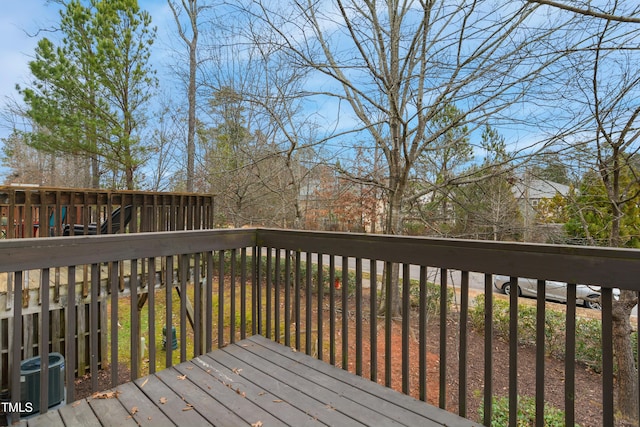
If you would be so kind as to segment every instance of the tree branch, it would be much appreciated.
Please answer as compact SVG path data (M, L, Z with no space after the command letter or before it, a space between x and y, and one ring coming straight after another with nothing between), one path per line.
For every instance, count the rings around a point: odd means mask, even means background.
M560 2L549 0L529 0L530 3L533 3L550 6L579 14L593 17L610 21L614 21L630 23L640 23L640 17L638 18L631 17L599 12L590 8L583 9L565 4Z

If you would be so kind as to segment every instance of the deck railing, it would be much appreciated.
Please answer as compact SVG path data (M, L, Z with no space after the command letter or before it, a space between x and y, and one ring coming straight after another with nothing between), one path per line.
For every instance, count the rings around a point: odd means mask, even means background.
M44 284L50 282L52 269L61 268L62 284L58 296L64 303L65 328L54 341L47 316L39 318L42 333L36 351L46 361L55 341L65 353L67 402L76 400L76 351L81 339L77 333L76 288L84 285L88 290L88 313L92 333L100 329L108 333L108 342L99 342L96 332L88 335L91 391L114 386L124 379L133 379L257 333L392 387L397 381L405 394L417 389L417 398L450 410L450 396L456 396L455 412L489 425L492 418L492 398L505 392L511 402L510 419L515 424L517 398L525 394L534 395L539 416L536 425L543 425L546 377L544 336L545 302L538 297L536 360L532 367L519 364L517 295L510 296L509 367L493 365L493 298L484 298L485 338L483 362L468 366L469 313L474 292L493 294L493 274L541 279L568 282L569 295L574 295L576 282L602 286L602 367L601 383L602 425L614 425L614 382L611 331L613 288L640 291L640 251L420 238L392 236L255 229L184 231L40 239L14 239L0 242L0 273L12 277L16 288L8 290L13 319L4 338L20 343L23 332L22 312L26 299L37 298L44 314L54 299L46 285L36 290L22 288L27 273ZM575 387L576 364L574 360L576 304L566 304L566 360L564 366L564 405L566 425L575 424L575 402L582 392ZM21 374L18 366L24 355L20 345L14 345L6 364L11 402L19 403ZM400 300L403 318L392 318L391 304L383 304L391 293L395 266L398 266L401 287ZM438 317L427 317L428 282L440 284ZM536 390L519 389L518 378L520 370L536 371ZM49 371L43 364L40 380L40 408L47 408ZM467 387L470 370L479 371L484 379L482 391ZM468 402L474 393L482 393L484 413L482 420ZM495 375L509 376L507 391L493 387ZM109 366L99 366L95 356L107 345ZM456 286L456 308L447 305L448 288ZM410 346L417 341L417 370L412 369ZM110 380L106 385L99 383L98 370L107 368ZM435 351L441 361L433 372L427 357ZM98 304L108 304L109 316L101 319ZM89 265L87 284L76 272ZM416 299L411 302L411 280L418 282ZM429 395L429 383L437 382L436 396ZM448 363L451 352L458 352L457 364ZM449 338L452 327L457 338L453 343ZM480 289L472 290L479 277Z
M113 214L118 207L131 206L132 220L126 228L128 232L162 231L204 229L213 229L214 196L189 193L168 193L114 190L55 188L33 186L0 186L0 238L19 238L61 236L66 225L78 225L70 228L70 234L87 234L92 224L98 224L97 234L113 233L120 232L111 224ZM99 228L103 223L102 232Z

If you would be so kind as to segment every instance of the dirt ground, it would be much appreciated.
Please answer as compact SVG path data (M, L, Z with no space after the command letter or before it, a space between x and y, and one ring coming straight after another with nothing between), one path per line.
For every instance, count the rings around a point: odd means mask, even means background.
M576 388L576 422L583 427L596 427L602 425L602 395L601 376L580 366L576 366ZM467 372L467 418L480 421L478 409L482 403L484 380L483 376L484 356L484 337L468 327ZM459 412L458 384L459 336L457 322L453 317L447 326L447 375L446 408L452 412ZM429 319L428 338L427 401L437 407L439 399L439 328L438 319ZM564 410L564 361L547 356L545 364L545 399L549 405ZM508 377L509 357L508 344L500 338L493 338L493 396L505 396L508 392ZM518 355L518 390L520 396L535 396L535 349L531 347L520 347ZM391 352L393 361L392 388L402 391L401 365L402 355L401 322L394 322L393 327ZM414 379L418 377L418 353L417 328L413 325L409 343L410 377L410 395L419 399L419 384ZM367 314L363 320L363 377L370 378L370 349L368 339L369 331L368 310L365 306ZM385 342L383 325L378 321L378 382L384 384ZM353 310L349 310L349 370L355 372L355 319ZM90 375L76 379L76 398L82 398L91 394ZM110 372L108 368L99 373L98 381L100 390L110 389ZM324 328L324 360L328 360L329 325L327 319ZM341 366L340 335L342 331L338 330L336 340L336 364ZM129 381L129 372L127 366L120 366L119 382ZM323 316L328 319L328 301ZM336 324L341 325L339 314ZM481 369L473 369L474 365ZM364 295L364 301L369 299Z

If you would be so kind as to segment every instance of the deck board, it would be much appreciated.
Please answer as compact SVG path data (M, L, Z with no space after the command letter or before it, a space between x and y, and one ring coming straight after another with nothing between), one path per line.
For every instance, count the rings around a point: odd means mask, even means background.
M100 399L90 397L21 423L30 426L112 425L117 427L132 425L164 426L178 425L219 426L260 425L265 427L276 425L310 426L329 425L349 426L370 425L395 426L479 426L470 421L365 379L259 336L255 336L154 374L117 387L110 398Z
M265 402L263 397L259 405L251 398L252 391L244 391L239 387L234 388L235 393L229 393L228 390L231 385L220 381L211 375L207 375L207 370L192 362L190 365L182 364L175 367L177 371L186 376L209 396L209 399L214 399L248 423L253 423L259 420L266 424L275 425L282 421L274 416L272 412L265 408L261 407Z
M65 425L69 426L74 425L80 425L88 427L100 427L101 425L97 417L85 399L81 399L68 405L61 407L58 411Z
M148 426L171 425L172 423L168 417L163 413L153 401L147 399L142 390L134 382L130 382L118 386L117 389L120 393L118 394L117 398L121 403L129 412L140 426Z

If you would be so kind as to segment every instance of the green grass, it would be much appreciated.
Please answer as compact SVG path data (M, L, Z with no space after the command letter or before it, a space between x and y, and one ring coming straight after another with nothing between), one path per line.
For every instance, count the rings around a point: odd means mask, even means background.
M156 350L155 371L166 369L166 353L163 347L163 329L166 325L166 289L156 290L155 297L155 332L153 337L149 337L149 302L147 302L138 313L140 317L140 330L139 337L144 338L146 349L143 357L139 359L140 375L145 375L149 373L149 348L152 340L155 344ZM136 335L132 331L130 296L118 299L118 362L131 368L131 338ZM194 358L194 332L188 320L184 319L186 323L186 337L181 337L180 318L180 306L181 302L177 292L172 290L172 319L171 323L176 329L176 336L178 343L178 348L172 351L172 364L180 363L181 347L181 341L186 342L186 359ZM217 316L219 303L217 289L214 289L212 297L212 331L213 339L212 348L217 347L218 320ZM230 293L228 289L224 296L224 311L225 315L224 324L226 341L228 342L231 322L231 304ZM236 311L234 320L236 332L236 339L239 335L241 322L240 309L240 293L238 288L236 294ZM251 328L251 290L247 289L247 333L250 334ZM187 291L188 300L194 305L194 285L189 285Z

